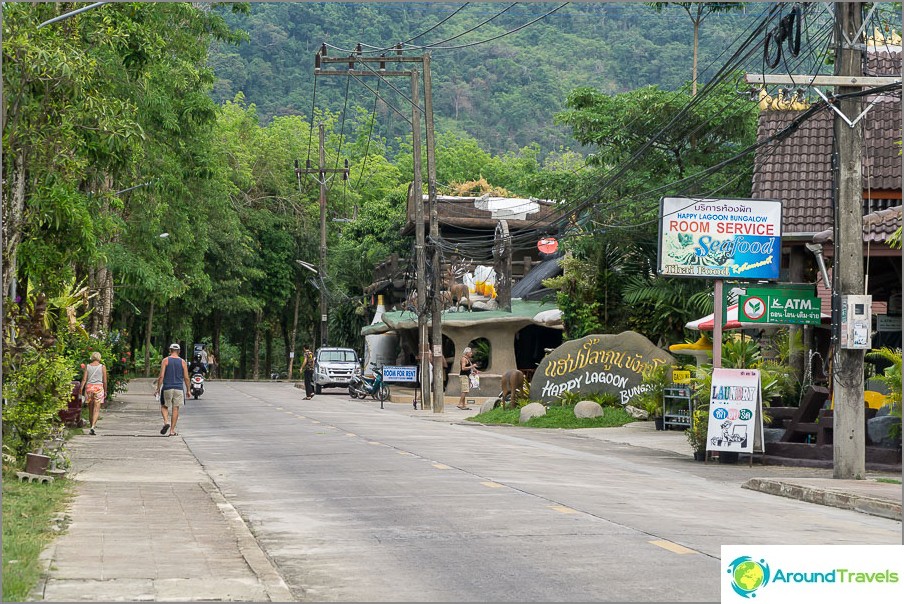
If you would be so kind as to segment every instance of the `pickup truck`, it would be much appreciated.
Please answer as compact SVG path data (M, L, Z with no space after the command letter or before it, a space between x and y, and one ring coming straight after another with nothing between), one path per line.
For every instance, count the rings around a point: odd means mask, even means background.
M360 360L355 350L350 348L324 347L316 350L314 368L314 386L316 394L320 394L323 388L339 387L347 388L352 376L361 372Z

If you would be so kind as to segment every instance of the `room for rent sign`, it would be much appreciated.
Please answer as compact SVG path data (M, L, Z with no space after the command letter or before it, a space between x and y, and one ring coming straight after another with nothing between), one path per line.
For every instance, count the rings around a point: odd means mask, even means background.
M699 277L717 279L774 280L779 278L781 240L781 202L771 200L705 199L677 198L661 199L660 225L659 274L669 276Z

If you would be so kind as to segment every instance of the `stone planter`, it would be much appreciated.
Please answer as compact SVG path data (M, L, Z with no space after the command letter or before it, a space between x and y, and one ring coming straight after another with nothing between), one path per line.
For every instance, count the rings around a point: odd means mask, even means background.
M706 452L704 451L696 451L693 453L693 457L695 461L705 461L706 457Z
M663 431L664 429L664 418L662 417L655 417L654 420L655 429L658 431Z
M25 472L38 475L44 475L50 463L50 457L45 455L28 453L26 455L26 463Z

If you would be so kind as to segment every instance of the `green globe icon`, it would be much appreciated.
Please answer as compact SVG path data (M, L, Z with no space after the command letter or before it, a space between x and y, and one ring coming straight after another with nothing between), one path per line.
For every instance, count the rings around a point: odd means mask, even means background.
M764 581L764 573L762 567L757 563L753 561L745 561L735 567L733 576L734 582L745 591L752 592L762 585Z

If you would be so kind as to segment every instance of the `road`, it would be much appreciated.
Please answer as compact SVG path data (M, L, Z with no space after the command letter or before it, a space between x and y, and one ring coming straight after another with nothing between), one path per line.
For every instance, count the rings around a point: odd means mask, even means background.
M325 601L718 601L721 544L898 544L900 523L853 512L790 500L739 488L745 478L792 471L788 469L694 463L689 457L659 450L616 444L570 432L467 425L455 411L439 416L404 405L352 400L336 389L307 401L288 383L211 382L202 400L191 401L180 419L180 433L232 505L239 511L298 599Z

